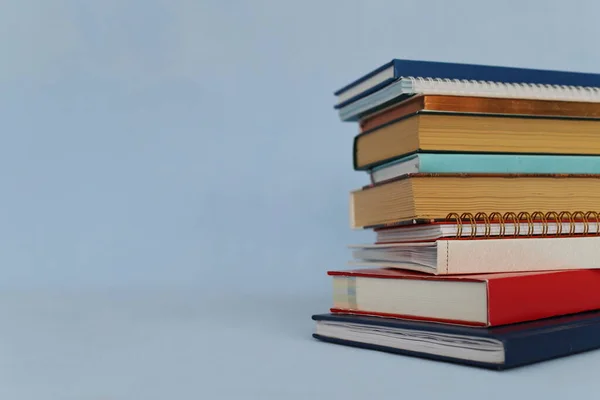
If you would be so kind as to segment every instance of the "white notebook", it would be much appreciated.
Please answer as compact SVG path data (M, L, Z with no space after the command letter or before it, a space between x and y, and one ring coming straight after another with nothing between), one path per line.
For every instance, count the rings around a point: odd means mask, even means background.
M429 241L446 238L467 238L471 237L482 238L486 237L527 236L543 236L600 234L600 221L576 221L570 222L566 221L538 222L520 222L516 224L509 221L501 223L485 223L478 220L473 223L464 223L459 224L453 223L423 224L417 224L376 230L376 242L379 244L405 242Z
M394 100L417 94L467 96L512 98L563 101L594 102L600 102L600 88L590 87L531 84L505 83L465 80L455 80L435 78L403 77L375 92L345 106L338 110L339 116L342 121L356 121L363 116Z
M438 275L533 271L583 269L593 269L600 268L600 236L582 237L536 238L509 238L474 240L439 240L432 242L356 245L349 246L353 251L353 260L350 265L377 267L394 267Z

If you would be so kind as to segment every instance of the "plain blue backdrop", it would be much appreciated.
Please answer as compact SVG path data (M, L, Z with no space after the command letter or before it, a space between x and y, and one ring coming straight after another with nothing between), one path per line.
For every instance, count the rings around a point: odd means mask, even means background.
M1 13L0 121L2 129L0 148L0 246L1 284L10 286L190 284L210 288L227 283L243 289L324 290L322 272L343 265L349 257L345 245L372 237L349 230L347 192L368 182L364 174L352 171L351 147L356 125L338 121L332 91L393 58L428 59L600 72L596 43L600 29L596 23L597 3L504 1L484 6L480 1L250 1L53 1L6 2Z
M395 398L400 396L505 398L510 392L549 397L591 393L599 388L593 373L600 357L592 353L502 375L313 342L311 314L326 311L330 304L327 270L347 267L348 244L372 240L371 232L351 232L348 219L348 192L368 182L365 174L352 171L351 148L357 125L340 122L334 109L333 91L392 58L405 58L600 72L598 1L362 1L54 0L3 1L0 14L0 188L0 314L9 326L0 333L0 385L6 399L245 398Z

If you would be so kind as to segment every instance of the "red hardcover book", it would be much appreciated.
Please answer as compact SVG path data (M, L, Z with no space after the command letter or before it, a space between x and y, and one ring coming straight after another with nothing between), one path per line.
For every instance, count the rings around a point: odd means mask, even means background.
M328 275L333 276L334 302L331 312L336 313L358 314L476 326L498 326L600 309L600 270L575 270L439 276L390 268L343 271L329 271Z

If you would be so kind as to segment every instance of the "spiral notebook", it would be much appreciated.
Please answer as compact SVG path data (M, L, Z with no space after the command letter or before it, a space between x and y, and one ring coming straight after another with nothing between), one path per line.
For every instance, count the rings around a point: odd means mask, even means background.
M352 84L336 92L338 99L337 107L341 121L355 121L416 94L471 96L562 101L600 102L600 75L585 73L474 65L403 60L395 60L375 74L372 73Z
M443 62L394 59L338 90L334 93L338 98L338 102L335 108L340 108L380 89L389 85L398 79L410 77L436 78L444 82L451 80L461 82L466 79L475 82L500 82L508 84L545 85L562 85L572 87L580 87L585 86L600 87L600 74L576 72L513 67Z
M445 220L404 224L398 226L378 228L374 229L376 236L376 244L404 243L417 242L429 242L441 239L472 240L476 239L497 238L559 237L587 236L600 235L600 214L593 211L587 212L560 212L535 213L523 212L518 213L508 212L504 214L496 213L479 213L475 214L467 213L460 215L453 213L449 214Z
M588 269L600 269L600 215L596 212L563 212L540 213L477 213L449 214L446 219L450 224L425 224L395 229L396 236L388 233L388 238L405 240L387 241L373 244L351 245L353 260L348 263L356 266L398 268L436 275L542 271ZM378 237L383 232L391 232L386 230L379 230Z

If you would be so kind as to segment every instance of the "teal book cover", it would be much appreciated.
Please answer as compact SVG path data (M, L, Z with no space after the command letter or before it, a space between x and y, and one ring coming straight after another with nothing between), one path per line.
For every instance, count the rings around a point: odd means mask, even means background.
M416 153L371 169L370 174L373 182L379 182L409 173L532 173L555 174L600 174L600 156L545 155L489 154L441 153Z

